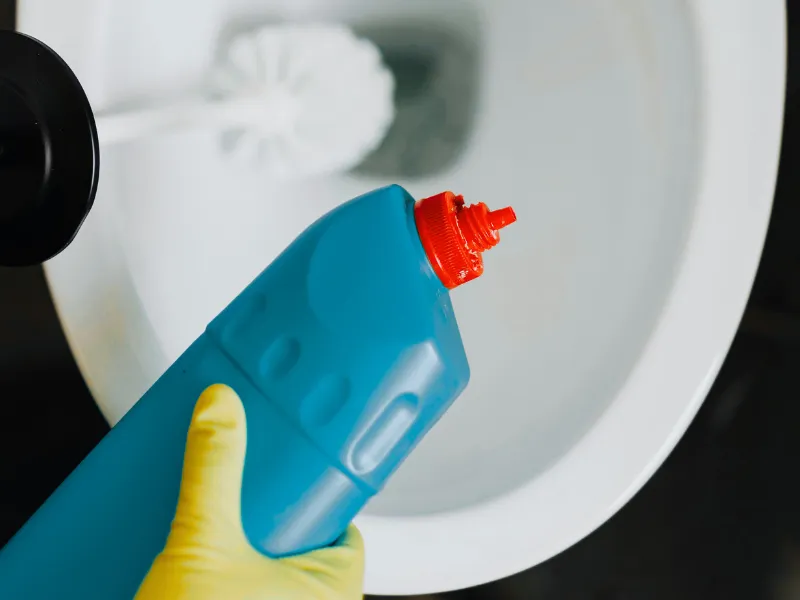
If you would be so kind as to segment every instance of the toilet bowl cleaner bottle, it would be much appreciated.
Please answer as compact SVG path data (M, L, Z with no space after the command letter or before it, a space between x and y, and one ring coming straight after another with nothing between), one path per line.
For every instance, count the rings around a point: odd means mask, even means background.
M359 512L466 387L470 371L448 291L482 274L482 252L499 243L498 231L516 219L511 207L490 212L483 203L466 207L461 197L446 192L418 201L397 185L376 190L339 206L309 227L210 323L207 328L94 449L0 553L0 599L132 599L156 555L163 549L176 508L186 436L195 403L206 386L225 383L241 396L247 418L248 436L242 487L242 526L252 546L275 558L333 544Z

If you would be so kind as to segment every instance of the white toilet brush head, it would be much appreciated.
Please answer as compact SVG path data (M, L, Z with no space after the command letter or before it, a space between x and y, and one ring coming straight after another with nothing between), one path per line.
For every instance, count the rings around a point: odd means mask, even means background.
M346 26L335 24L274 24L237 36L226 48L219 63L212 73L212 85L217 93L226 98L228 127L222 133L223 148L237 158L255 162L269 173L280 177L329 174L346 171L356 166L381 143L394 118L394 78L382 61L379 50L370 41L358 37Z

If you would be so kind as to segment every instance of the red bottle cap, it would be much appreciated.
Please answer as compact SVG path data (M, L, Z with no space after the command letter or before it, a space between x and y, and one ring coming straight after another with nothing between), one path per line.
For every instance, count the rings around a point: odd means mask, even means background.
M484 203L465 206L463 197L448 191L420 200L415 204L415 218L417 230L425 251L434 271L446 288L451 289L479 277L483 272L482 252L500 243L499 230L516 221L516 216L511 206L490 212Z

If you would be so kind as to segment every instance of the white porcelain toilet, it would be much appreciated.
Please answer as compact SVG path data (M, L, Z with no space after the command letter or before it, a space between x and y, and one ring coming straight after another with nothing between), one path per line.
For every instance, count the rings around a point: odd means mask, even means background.
M225 161L213 133L188 133L111 149L102 158L100 189L93 212L75 244L46 266L48 279L75 356L103 413L113 424L236 294L316 217L343 201L386 183L400 183L419 198L450 188L470 201L515 206L519 221L486 256L486 275L452 295L472 369L471 385L359 519L368 547L366 592L378 594L417 594L457 589L491 581L533 566L570 546L604 522L636 492L669 453L694 415L726 354L749 293L768 221L779 152L785 67L784 6L779 0L485 0L138 0L20 0L19 28L52 45L74 68L96 107L142 94L170 93L197 81L213 58L218 39L231 27L271 20L342 20L379 45L398 82L398 119L381 147L354 172L338 177L284 183L269 181L254 168Z

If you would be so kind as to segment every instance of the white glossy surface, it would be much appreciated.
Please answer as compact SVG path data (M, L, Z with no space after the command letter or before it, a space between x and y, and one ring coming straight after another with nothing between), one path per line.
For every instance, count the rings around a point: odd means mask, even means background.
M368 593L407 594L462 588L510 575L551 557L595 529L637 491L673 447L701 403L727 351L752 283L770 210L780 140L785 45L782 1L716 0L641 2L634 0L415 2L392 3L253 0L140 1L74 0L68 2L21 1L19 28L51 44L74 68L96 106L146 92L167 92L198 77L210 60L216 39L228 18L327 16L362 22L400 19L400 12L435 21L442 15L480 43L479 109L469 146L453 169L432 179L399 181L418 197L448 188L496 206L512 201L520 219L486 257L486 276L453 295L474 373L469 388L358 522L368 541ZM47 266L48 278L75 355L104 414L114 423L207 323L299 231L328 208L387 181L350 176L279 185L221 159L212 135L194 134L114 150L103 155L100 189L94 210L73 246Z

